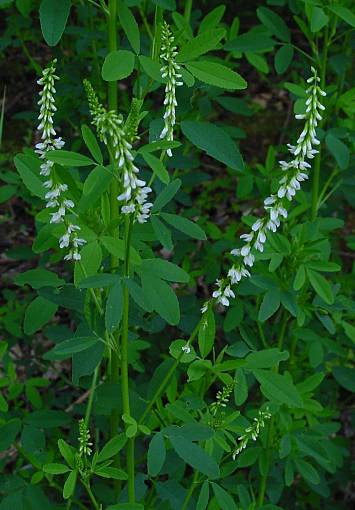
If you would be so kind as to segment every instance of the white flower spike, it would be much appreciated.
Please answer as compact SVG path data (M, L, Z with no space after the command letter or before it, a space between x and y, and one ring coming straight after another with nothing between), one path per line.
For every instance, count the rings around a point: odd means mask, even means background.
M301 183L308 179L308 171L312 166L305 160L312 159L318 151L314 147L320 143L316 136L316 127L321 117L318 110L324 110L324 106L320 102L319 97L327 95L319 86L320 79L312 66L312 75L306 82L311 85L306 89L307 98L306 103L306 112L301 115L297 114L295 119L303 119L305 124L295 146L288 144L288 150L295 157L289 162L283 161L279 162L281 170L285 173L279 182L279 188L277 192L264 200L265 215L253 224L249 233L241 235L240 239L246 244L240 248L232 249L231 255L238 257L238 261L233 264L228 273L227 277L216 281L217 290L213 292L212 297L219 303L225 306L229 306L229 298L234 297L234 293L231 289L231 285L236 285L244 278L250 277L249 269L254 265L256 252L263 252L266 239L266 235L268 231L276 232L280 225L282 220L287 218L286 204L291 201L301 187Z
M50 213L51 218L49 223L64 223L66 228L66 232L59 240L59 245L60 249L69 248L69 253L63 258L66 260L80 260L81 257L78 248L87 242L77 237L77 232L81 228L67 221L66 216L67 209L74 209L74 202L62 195L69 189L67 185L60 182L59 178L54 171L54 163L46 158L49 151L61 149L65 143L60 137L56 138L56 132L53 126L53 117L56 110L55 101L55 82L59 79L55 72L56 59L54 60L43 70L42 77L36 82L43 87L39 94L40 98L38 102L40 106L39 121L38 129L41 133L41 142L36 144L35 151L43 161L40 167L40 174L49 178L42 184L47 191L45 195L46 204L46 208L56 208L56 211Z
M145 181L139 178L139 169L134 163L134 157L132 153L132 146L128 140L128 136L123 126L123 118L114 111L107 112L105 108L100 104L96 95L90 83L85 79L84 84L88 97L90 111L93 119L92 122L96 127L99 137L107 146L113 150L117 168L121 172L122 180L122 192L117 196L117 200L124 203L121 209L122 214L128 214L133 216L133 221L138 221L138 223L145 223L149 217L151 208L153 204L147 201L148 195L152 190Z
M166 80L164 105L165 107L164 118L164 127L159 137L168 141L173 141L174 126L176 121L175 109L177 105L176 94L176 86L181 86L184 84L181 80L182 76L179 72L181 68L175 61L175 58L178 53L177 48L174 44L174 37L168 24L164 21L162 28L162 41L160 57L163 63L161 70L161 77ZM173 152L169 148L167 151L168 156L171 157Z

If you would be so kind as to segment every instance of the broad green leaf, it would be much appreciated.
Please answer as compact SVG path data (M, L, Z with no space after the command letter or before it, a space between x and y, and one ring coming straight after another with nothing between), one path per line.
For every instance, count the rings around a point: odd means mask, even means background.
M66 443L63 439L59 439L58 442L58 448L61 454L70 467L74 468L75 456L76 450L71 446Z
M225 34L225 29L215 29L213 30L208 30L198 35L183 45L181 47L177 57L177 62L184 62L196 59L198 57L208 52L217 48L219 43Z
M257 10L257 15L260 20L270 31L274 35L279 39L286 42L290 42L291 38L290 32L286 24L282 18L277 14L271 10L265 7L259 7Z
M245 89L247 87L247 83L238 73L223 65L214 62L206 61L200 61L196 62L191 62L185 65L189 72L194 76L205 83L226 89L235 90Z
M304 264L301 264L297 270L293 284L293 286L294 290L298 291L299 290L302 288L306 280L306 273Z
M260 448L258 447L251 447L249 446L248 448L240 453L237 458L238 466L238 468L243 468L248 467L254 464L258 458L260 454Z
M96 240L87 244L82 248L81 253L81 259L80 264L75 264L74 273L74 282L76 286L80 283L80 281L89 276L96 274L100 267L102 258L102 251L100 246Z
M307 268L307 274L310 282L312 286L315 291L326 303L330 305L334 303L334 297L330 283L319 273L313 270Z
M163 259L159 258L155 258L153 259L144 259L142 263L141 269L143 272L150 273L168 281L185 283L189 282L190 278L188 274L182 269L173 263Z
M24 319L24 331L26 335L31 335L40 329L52 319L58 308L58 305L55 304L42 297L38 296L32 301L26 309Z
M349 323L345 321L342 321L341 323L344 329L345 333L351 341L355 343L355 326L354 326Z
M183 121L181 124L182 132L190 142L213 158L236 170L242 171L244 168L244 163L241 155L235 143L229 135L221 128L211 123L195 121Z
M156 237L164 248L169 251L172 251L173 247L171 232L170 231L166 226L157 216L153 215L151 217L151 223Z
M338 366L333 368L333 374L337 382L344 388L353 393L355 392L355 369L353 368L346 367L342 366Z
M343 142L333 135L329 133L327 134L325 139L327 147L330 152L334 158L338 165L341 170L345 170L348 167L350 158L350 152L347 146Z
M90 128L86 125L82 125L81 128L83 139L85 143L91 154L98 164L102 165L103 163L103 158L100 147L94 134Z
M242 368L238 368L240 369L237 369L235 374L234 397L235 402L237 406L239 406L243 404L246 400L248 396L248 385L244 370Z
M152 213L158 212L159 211L166 205L170 202L175 195L179 189L181 185L181 181L180 179L176 179L170 183L160 192L155 201L152 209Z
M339 5L328 5L327 7L344 21L354 28L355 28L355 14L351 10L346 7Z
M11 185L2 185L0 189L0 204L1 204L6 202L16 194L16 187Z
M88 157L71 151L61 150L54 150L47 153L47 159L48 159L63 166L69 166L78 167L94 165L96 163Z
M312 7L311 22L311 32L314 33L319 31L325 26L328 24L329 18L325 13L323 9L319 7L315 6Z
M43 467L43 471L50 474L57 475L66 473L71 470L70 469L69 467L63 464L55 463L48 463L50 464L45 464Z
M209 500L209 481L205 480L202 485L197 502L196 510L206 510Z
M166 9L171 11L175 11L176 9L176 0L152 0L153 3L157 6L163 8L161 9ZM137 509L133 509L131 510L135 510ZM126 509L129 510L131 509Z
M254 369L253 372L256 378L261 385L261 392L270 400L288 405L290 407L302 407L303 404L302 399L296 387L285 375L281 375L272 371L268 371L260 369Z
M145 153L156 152L154 151L172 149L181 146L181 143L175 140L171 141L165 140L157 140L150 143L144 145L139 148L137 152L142 154Z
M71 471L67 478L63 488L63 497L65 500L70 498L73 494L76 486L77 476L77 471Z
M140 286L134 281L130 278L126 278L124 282L128 289L130 295L135 303L141 308L149 313L153 311L153 306L149 298Z
M126 435L123 433L115 436L107 442L98 455L97 459L98 463L103 462L111 458L117 454L125 445L127 441Z
M286 351L280 351L276 348L270 348L250 353L245 359L245 364L243 368L250 369L258 369L271 368L279 364L279 362L289 359L289 353Z
M268 63L264 55L252 52L245 52L246 59L247 59L249 63L259 71L263 73L268 74L269 72L269 68Z
M170 180L169 174L165 167L165 166L161 160L148 152L143 152L143 157L146 162L160 180L162 182L165 184L168 184Z
M203 319L200 325L198 335L198 343L200 352L202 357L205 358L211 351L214 344L215 337L216 331L215 319L214 314L212 309L210 309L203 315Z
M220 5L210 11L202 20L199 24L198 31L198 33L201 33L207 30L209 30L213 29L218 25L222 18L226 9L226 5Z
M119 277L117 275L105 273L101 273L99 274L90 276L83 279L79 283L78 287L83 289L88 288L103 288L110 287L116 283Z
M243 52L258 52L267 50L271 50L275 45L275 41L268 36L254 30L251 30L247 32L237 36L236 38L229 42L225 45L225 49L234 51Z
M105 478L116 480L127 480L128 478L127 473L121 469L113 467L107 466L109 467L96 467L94 473L99 476Z
M100 340L98 337L92 336L93 337L87 336L89 337L74 337L70 339L63 341L59 343L52 349L44 355L44 359L57 359L57 355L61 359L65 359L75 353L80 352L89 348L96 344Z
M121 281L117 280L115 284L110 288L107 299L105 314L105 324L106 328L109 333L113 332L119 325L122 317L123 309L123 291Z
M213 482L211 484L217 501L219 506L221 510L238 510L238 508L232 497L227 491L217 484Z
M188 20L181 14L177 12L173 12L172 15L173 20L178 30L180 36L184 38L184 40L189 40L193 38L193 32L190 24Z
M143 69L148 76L154 80L160 83L163 83L164 81L161 75L161 64L159 64L159 62L153 60L149 57L148 56L140 55L139 57L139 61Z
M15 440L20 431L22 427L22 423L20 419L14 418L0 425L0 452L7 450ZM6 410L2 412L7 412Z
M189 346L190 350L189 352L184 352L182 348L186 346L186 340L180 339L178 339L173 341L169 348L169 351L172 357L176 358L174 359L179 359L179 362L184 363L191 363L196 357L196 353L193 346L191 344L190 347Z
M165 213L161 212L161 217L168 223L174 227L174 228L195 239L202 240L206 240L206 236L203 230L195 223L187 219L182 216L174 215L176 214Z
M176 453L182 460L195 469L209 477L216 478L220 475L219 467L215 460L211 457L198 445L182 437L176 436L171 436L170 441Z
M280 293L276 290L271 290L267 291L264 297L259 310L258 316L258 320L262 322L266 321L269 318L279 309L280 305Z
M274 63L275 65L275 69L278 74L282 74L288 69L291 62L293 58L294 53L294 49L293 46L289 45L284 45L276 52L275 57Z
M306 94L304 87L301 86L293 83L287 82L284 83L284 88L285 88L290 92L297 97L301 98L305 98L307 97Z
M67 425L71 420L70 416L64 411L50 410L39 410L30 413L26 415L24 419L24 423L31 425L38 428L52 428L61 427Z
M123 79L129 76L133 71L135 62L135 58L134 54L130 51L126 50L116 50L109 53L106 57L104 63L102 67L102 78L106 81L114 81Z
M314 467L309 463L302 459L298 458L297 457L294 461L297 469L303 478L312 484L317 485L320 483L320 478L318 473Z
M40 170L40 160L36 157L26 154L18 154L14 159L15 165L18 172L23 182L28 190L34 195L38 197L43 199L45 195L46 191L41 180L39 176Z
M341 270L341 266L340 265L333 262L316 260L318 261L311 262L307 262L307 267L316 271L321 272L337 272Z
M232 331L240 324L243 319L244 314L244 310L243 306L241 302L238 302L235 306L231 306L228 310L224 320L223 327L224 331L228 333L228 332Z
M124 240L115 238L110 236L101 236L100 241L107 250L108 252L121 260L125 260L125 244ZM142 261L141 257L133 246L131 246L130 251L130 260L132 264L136 265L140 265Z
M0 395L0 412L5 413L7 413L9 408L8 404L1 392Z
M22 286L26 284L30 285L34 289L38 289L42 287L57 287L65 284L65 281L57 276L57 274L42 268L38 268L36 269L28 270L18 275L15 279L15 283Z
M140 51L140 31L137 23L134 16L131 11L123 0L120 0L118 6L118 14L120 23L129 41L132 48L138 55Z
M180 320L180 312L178 299L170 286L155 275L144 273L142 275L142 283L143 291L146 297L147 301L151 303L156 312L168 323L172 325L177 325Z
M147 456L147 460L148 470L149 475L154 477L158 475L162 468L166 458L166 452L165 443L163 435L160 432L155 434L149 444Z
M71 6L71 0L42 0L39 11L40 24L43 36L46 42L50 46L55 46L61 38L66 26Z

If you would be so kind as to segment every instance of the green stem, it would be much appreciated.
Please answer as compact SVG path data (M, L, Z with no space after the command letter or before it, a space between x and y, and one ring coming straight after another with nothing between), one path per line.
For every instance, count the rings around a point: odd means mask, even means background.
M190 486L185 498L183 505L181 509L182 510L187 510L188 506L189 503L194 491L197 484L199 473L196 469L194 472L194 474L193 479Z
M273 416L269 422L267 434L266 444L267 462L263 473L260 480L258 497L257 504L257 508L260 508L263 504L265 496L266 488L269 472L271 465L272 450L274 431L274 427L275 421ZM278 337L277 346L279 350L282 350L284 341L288 319L288 314L284 312L281 325L280 332ZM278 372L278 368L279 367L275 368L275 372Z
M90 484L91 483L83 483L84 486L94 507L95 509L96 510L100 510L100 506L97 501L91 489Z
M130 416L129 384L128 359L128 345L129 323L129 294L128 287L124 284L123 297L123 317L121 343L121 388L123 409L123 413L128 416ZM128 485L128 493L129 503L135 503L135 457L134 453L135 447L134 438L129 438L127 445L127 463ZM130 266L130 251L131 245L132 223L130 217L126 217L126 225L125 229L126 233L124 272L124 277L129 278Z
M166 387L180 362L181 359L184 353L182 350L181 352L167 373L165 377L154 394L152 398L149 402L138 423L142 424L154 405L161 395ZM201 318L190 336L187 342L188 345L192 344L198 332L200 326Z
M109 52L117 50L117 0L109 0L108 3L107 27L108 47ZM118 189L118 183L117 179L114 179L110 187L110 217L111 221L116 219L118 216L118 207L117 203ZM119 360L116 348L112 349L110 353L110 379L113 384L117 384L119 380ZM117 112L118 103L117 92L117 81L110 81L108 84L108 108ZM111 437L117 434L119 422L119 416L117 407L112 410L110 420ZM118 267L118 259L112 255L111 260L111 267ZM113 153L110 150L110 163L114 164L115 162ZM117 457L115 466L119 461L119 457Z
M92 380L89 397L86 410L85 417L85 423L88 428L89 424L92 408L95 391L97 385L97 381L100 367L100 362L95 369Z
M187 23L191 22L190 21L192 6L192 0L186 0L185 2L184 17Z
M317 216L319 204L319 198L320 176L321 154L321 150L319 146L319 151L316 156L314 165L312 181L312 193L311 216L311 220L314 221ZM322 58L320 64L320 85L322 89L324 89L325 81L325 77L327 65L328 52L329 44L329 30L327 25L325 33ZM320 126L324 123L320 123Z

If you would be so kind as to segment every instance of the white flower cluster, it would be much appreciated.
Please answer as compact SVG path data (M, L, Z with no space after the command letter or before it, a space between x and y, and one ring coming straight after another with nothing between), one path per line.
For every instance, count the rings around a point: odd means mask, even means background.
M218 391L216 395L216 401L210 404L211 414L215 417L218 413L223 412L223 410L227 405L230 399L231 393L233 392L234 386L234 381L233 383L226 385L223 389Z
M85 80L84 84L87 92L90 109L93 119L92 123L95 125L100 138L113 153L114 158L117 163L118 170L122 172L122 181L123 191L116 199L124 204L121 209L123 214L133 214L133 219L141 223L146 222L150 214L150 209L153 204L147 201L148 194L152 191L150 187L146 185L146 182L138 177L139 171L138 167L134 165L134 157L132 153L132 146L128 139L127 134L123 125L123 118L113 111L107 112L105 108L100 104L94 91L90 83Z
M174 44L174 37L171 32L168 24L164 21L162 29L162 41L160 58L162 59L163 63L161 70L161 77L166 80L164 106L165 106L164 121L164 127L160 135L160 139L165 139L169 141L173 141L173 133L176 120L175 110L177 105L176 94L176 86L180 86L184 84L180 80L182 76L179 72L180 66L175 62L175 58L178 53L177 48ZM169 148L167 151L168 156L171 157L173 152Z
M68 189L68 185L61 183L53 169L54 163L46 158L49 151L61 149L65 143L60 137L56 138L56 132L53 126L53 117L56 110L55 101L55 81L59 79L55 72L55 68L56 60L53 60L48 67L43 70L42 77L36 82L43 87L39 94L40 98L38 104L40 105L39 124L37 129L41 132L41 142L36 144L36 152L43 161L40 167L40 174L48 178L43 185L48 190L45 195L46 205L47 208L54 208L57 210L51 213L50 223L64 223L66 228L66 232L59 240L59 244L60 248L69 248L69 252L64 258L67 260L80 260L79 247L86 243L86 241L78 237L79 226L71 223L65 218L66 213L68 209L73 209L74 205L72 200L63 195Z
M255 441L259 435L261 430L265 425L265 420L271 419L271 414L267 411L260 411L259 409L258 416L254 418L252 426L246 428L244 433L238 439L239 443L233 453L233 460L245 449L250 439Z
M283 218L287 218L286 204L291 201L301 186L302 182L308 179L307 172L312 166L306 161L312 159L318 151L313 147L320 143L316 136L316 129L318 122L322 118L318 110L324 110L324 106L319 102L319 96L326 96L325 92L319 87L319 78L316 71L312 66L312 75L306 82L310 84L307 89L306 112L301 115L297 114L296 119L305 119L305 124L295 146L288 144L288 150L294 157L290 162L280 161L280 168L285 174L279 182L279 188L276 194L271 195L264 200L265 216L254 223L249 233L241 235L240 239L245 243L241 248L233 249L230 253L239 258L238 262L234 263L230 269L226 278L217 280L217 287L212 296L222 305L229 306L229 298L236 297L230 286L240 283L241 279L251 276L249 270L254 264L256 252L263 252L268 231L276 232ZM206 303L201 311L206 310Z

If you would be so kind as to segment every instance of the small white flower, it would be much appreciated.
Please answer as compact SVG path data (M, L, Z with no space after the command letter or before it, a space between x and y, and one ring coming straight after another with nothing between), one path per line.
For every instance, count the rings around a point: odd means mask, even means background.
M191 351L191 349L189 345L187 344L183 346L182 346L181 350L182 348L182 350L185 354L189 354Z

